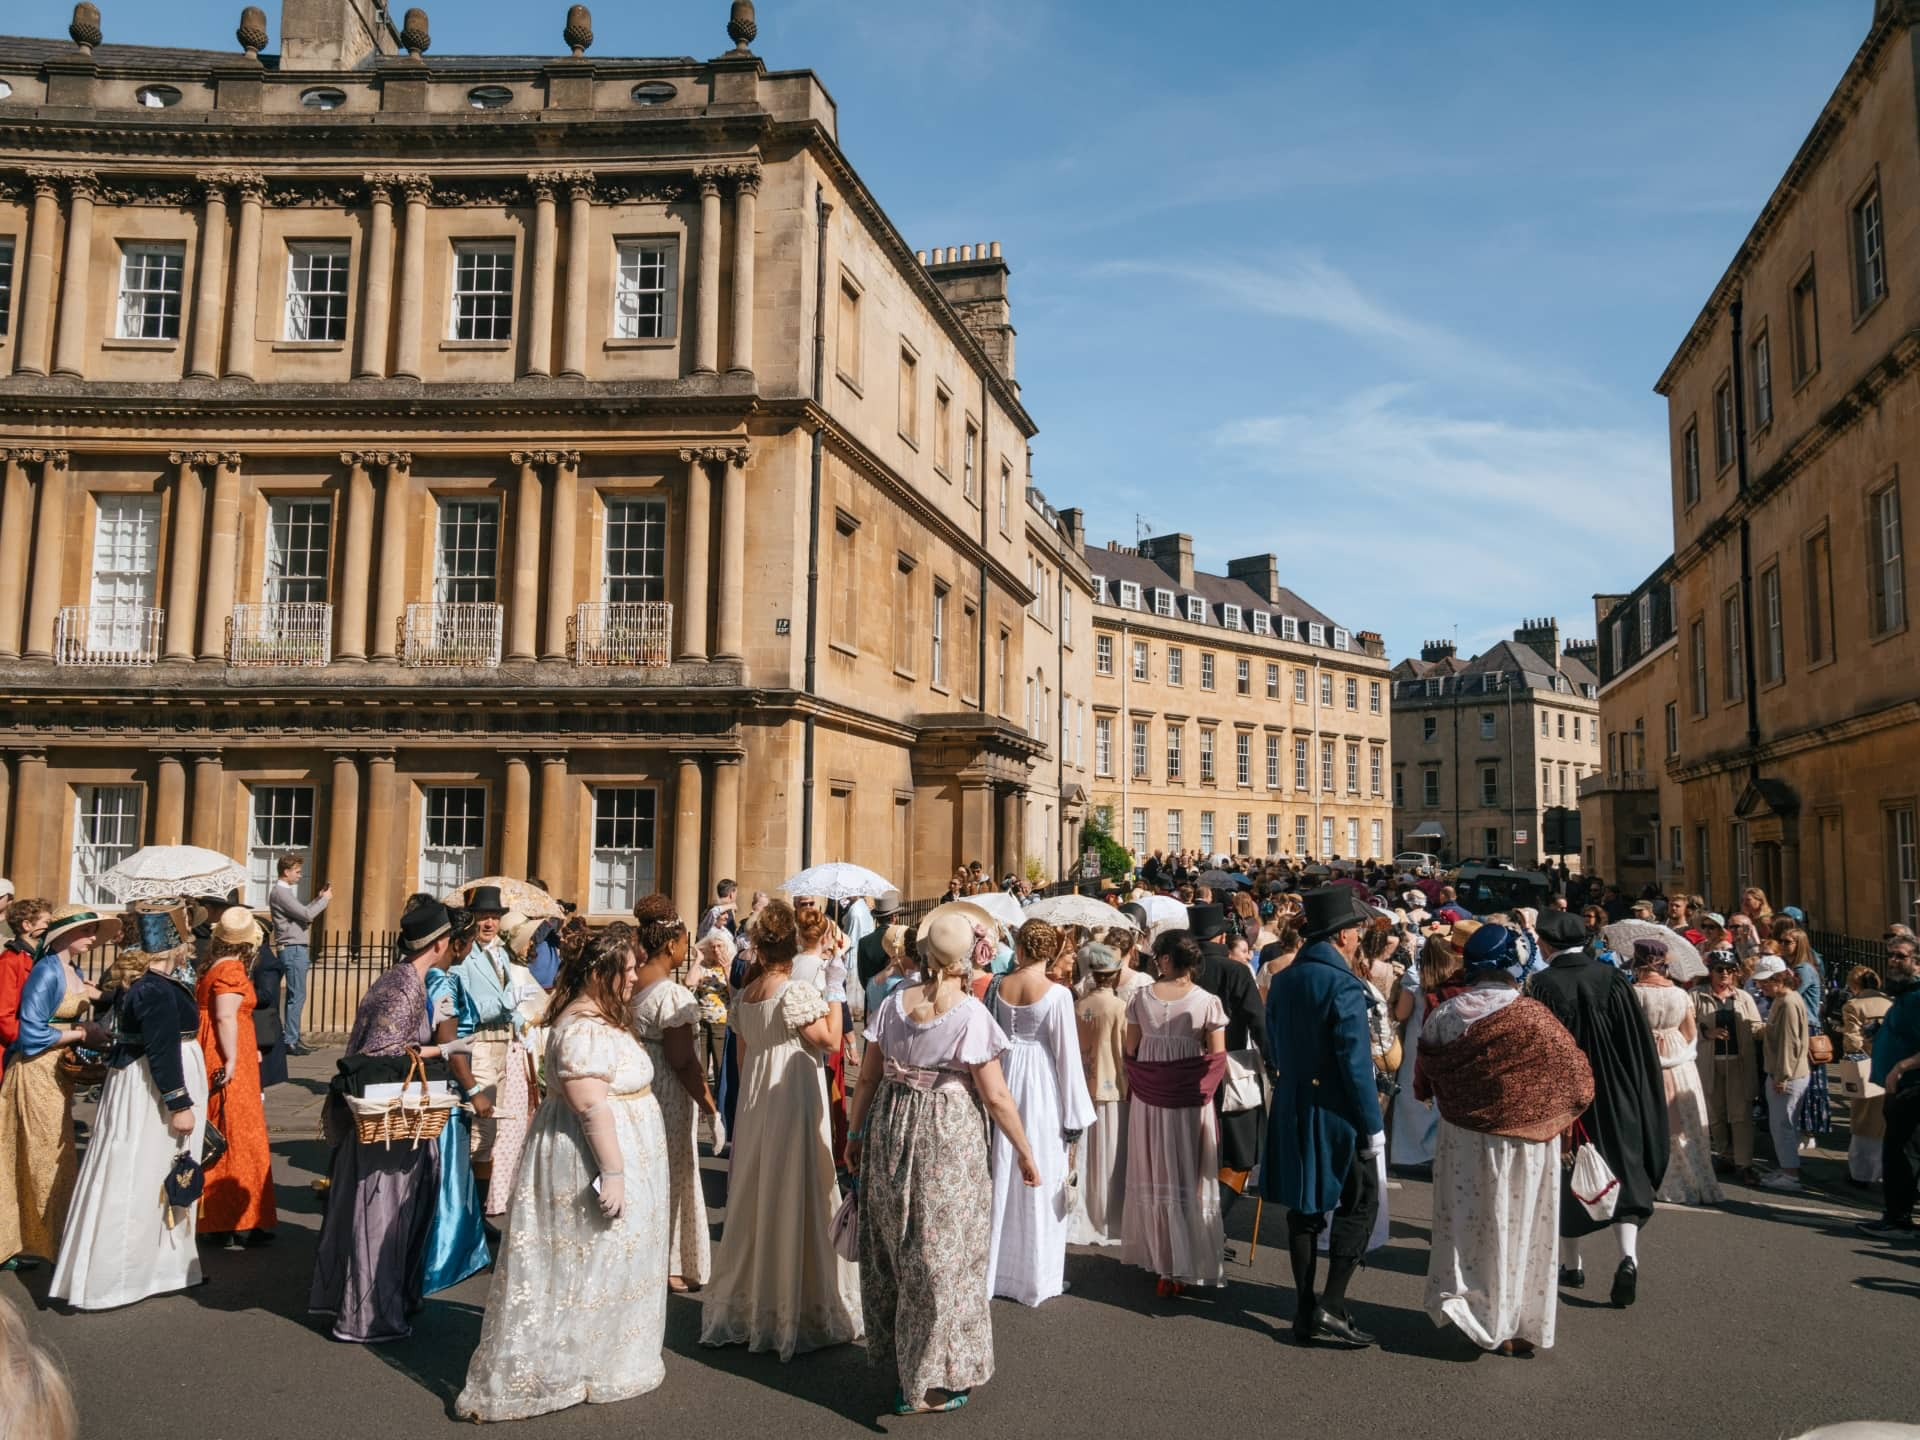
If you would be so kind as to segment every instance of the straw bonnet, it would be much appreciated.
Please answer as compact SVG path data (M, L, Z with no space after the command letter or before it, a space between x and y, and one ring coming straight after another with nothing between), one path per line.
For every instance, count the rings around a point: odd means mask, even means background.
M969 960L974 948L974 926L967 916L957 913L930 916L923 932L931 966L939 970L950 970Z
M261 943L264 933L260 924L251 911L242 905L226 908L211 929L211 938L216 942L234 945L256 947Z
M95 944L111 944L118 938L123 924L119 916L104 915L89 906L70 904L56 909L40 941L43 950L51 950L59 940L77 930L92 927L96 929Z

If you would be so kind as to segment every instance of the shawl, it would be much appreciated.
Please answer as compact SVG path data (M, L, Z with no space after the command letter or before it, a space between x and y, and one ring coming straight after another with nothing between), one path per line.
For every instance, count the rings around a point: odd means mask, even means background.
M1592 1103L1594 1088L1590 1065L1567 1030L1542 1003L1518 997L1504 1007L1472 1022L1458 1038L1440 1045L1423 1033L1416 1065L1414 1097L1435 1102L1443 1119L1465 1130L1538 1142L1556 1137Z
M1146 1104L1162 1109L1196 1109L1210 1104L1225 1075L1226 1052L1216 1052L1182 1059L1151 1062L1128 1058L1125 1063L1130 1095Z
M426 1044L430 1033L429 1011L424 984L409 961L387 969L368 989L357 1010L346 1048L347 1055L402 1055L408 1047Z

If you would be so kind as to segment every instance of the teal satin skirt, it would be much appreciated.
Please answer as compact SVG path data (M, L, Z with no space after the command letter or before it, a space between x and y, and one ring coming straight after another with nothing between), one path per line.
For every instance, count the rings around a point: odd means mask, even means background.
M441 1160L438 1192L426 1249L423 1294L430 1295L450 1288L486 1268L492 1262L483 1228L481 1202L471 1166L468 1119L464 1110L453 1111L439 1139Z

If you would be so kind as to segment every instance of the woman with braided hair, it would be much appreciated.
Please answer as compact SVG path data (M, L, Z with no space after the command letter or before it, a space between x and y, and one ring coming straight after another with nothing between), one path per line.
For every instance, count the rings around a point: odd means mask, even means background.
M1033 1307L1064 1292L1064 1265L1070 1216L1076 1208L1070 1193L1069 1147L1094 1121L1096 1115L1081 1061L1072 989L1053 983L1048 973L1064 946L1063 932L1045 921L1030 918L1015 934L1015 967L999 982L992 1000L993 1017L1011 1042L1003 1061L1006 1083L1018 1110L1041 1180L1037 1187L1024 1183L1011 1140L997 1133L992 1142L993 1197L989 1292Z

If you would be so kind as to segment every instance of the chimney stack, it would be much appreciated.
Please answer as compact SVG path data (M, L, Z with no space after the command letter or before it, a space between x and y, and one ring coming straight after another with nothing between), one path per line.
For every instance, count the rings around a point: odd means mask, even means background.
M1453 659L1456 654L1456 645L1450 641L1431 641L1423 644L1421 652L1422 662L1433 663Z
M1010 383L1015 377L1015 330L1011 323L1009 291L1010 269L997 242L934 249L927 267L929 275L970 332L979 340L998 369Z
M1227 568L1228 577L1244 583L1270 605L1278 603L1278 581L1277 556L1270 554L1247 557L1229 561Z
M1059 511L1059 523L1070 547L1077 554L1084 553L1086 545L1086 535L1083 510L1077 506Z
M1533 650L1544 658L1550 666L1557 670L1560 663L1560 640L1557 619L1551 616L1538 619L1530 619L1514 632L1515 642Z
M1137 552L1153 561L1184 590L1192 590L1194 585L1193 543L1191 537L1185 533L1142 539Z

